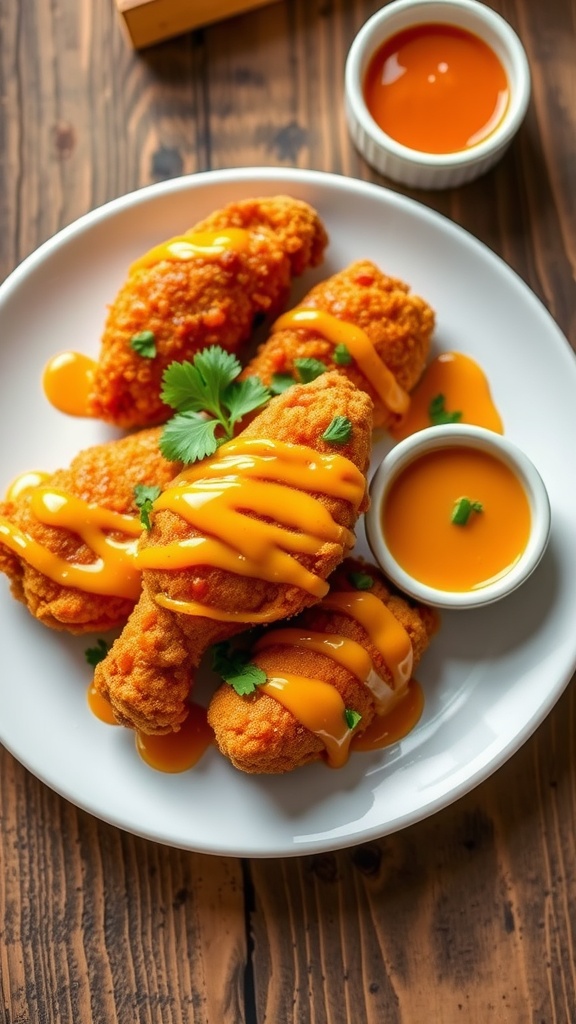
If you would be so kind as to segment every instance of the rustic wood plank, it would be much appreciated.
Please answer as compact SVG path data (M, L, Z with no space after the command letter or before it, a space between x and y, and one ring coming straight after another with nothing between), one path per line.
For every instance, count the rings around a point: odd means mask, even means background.
M49 791L3 750L0 754L0 1018L8 1024L25 1021L189 1024L291 1022L298 1024L379 1024L521 1022L571 1024L576 1020L575 692L573 683L534 737L486 783L445 811L397 835L337 853L296 859L244 862L169 850L98 822ZM72 0L36 0L0 8L0 272L2 276L59 227L118 194L175 175L224 166L283 165L335 171L390 186L364 163L349 143L340 103L345 55L356 31L381 0L287 0L135 54L123 37L112 2L79 4ZM400 190L460 223L502 256L542 299L576 348L576 211L573 140L576 135L573 58L576 14L575 0L493 0L522 36L533 67L533 99L525 124L504 160L486 178L448 194Z
M170 849L129 835L99 822L55 795L26 772L6 751L0 751L0 960L0 975L5 1021L105 1022L136 1020L153 1024L184 1024L217 1020L227 1024L242 1024L246 943L242 879L239 861L227 858L213 858Z

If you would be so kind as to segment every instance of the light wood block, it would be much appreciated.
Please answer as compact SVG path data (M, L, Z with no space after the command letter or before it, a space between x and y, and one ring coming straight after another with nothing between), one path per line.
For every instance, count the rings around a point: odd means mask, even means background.
M115 0L117 8L126 27L128 36L133 46L138 49L151 45L164 39L178 35L194 28L263 6L274 0Z

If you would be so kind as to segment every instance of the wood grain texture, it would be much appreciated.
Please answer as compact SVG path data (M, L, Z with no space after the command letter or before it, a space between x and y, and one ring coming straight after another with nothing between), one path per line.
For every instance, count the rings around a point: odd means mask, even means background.
M0 754L0 1019L6 1024L125 1024L132 1021L175 1024L457 1024L573 1024L576 1019L576 853L576 710L573 683L535 735L487 782L443 812L394 836L338 853L292 859L242 862L163 848L102 824L52 793L2 750ZM354 34L381 0L287 0L134 54L123 35L111 0L8 0L0 6L0 274L4 276L41 242L85 212L134 188L184 173L229 166L274 165L318 168L386 184L358 156L348 138L341 107L345 56ZM506 260L540 297L576 349L576 60L576 2L568 0L492 0L524 40L533 71L533 96L526 121L508 154L488 176L459 190L429 194L401 189L465 227Z

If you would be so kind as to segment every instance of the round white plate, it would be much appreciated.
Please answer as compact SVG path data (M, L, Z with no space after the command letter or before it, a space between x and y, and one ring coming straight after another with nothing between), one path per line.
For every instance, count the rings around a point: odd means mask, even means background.
M89 712L85 698L91 675L83 653L93 638L73 638L44 629L10 596L6 580L0 580L0 740L33 773L66 798L104 820L153 840L197 851L238 856L296 855L346 846L393 832L441 809L477 785L509 758L549 713L576 667L576 519L576 478L570 470L576 433L576 360L565 338L535 296L504 263L463 230L421 205L379 187L322 173L281 169L243 169L201 174L146 188L92 212L51 239L21 265L0 289L1 486L26 469L57 469L81 449L116 433L96 422L68 419L50 407L41 391L41 372L48 357L67 347L96 355L107 305L120 286L131 261L154 244L185 229L211 211L241 197L286 193L305 199L317 207L329 230L330 244L324 266L297 283L294 300L317 281L359 258L371 258L387 272L406 280L437 312L435 351L458 349L474 357L486 371L509 438L525 449L540 471L549 491L553 520L551 541L544 560L527 584L505 601L478 611L443 613L442 626L417 672L426 694L425 713L415 730L399 744L375 754L354 754L345 769L333 772L319 763L283 777L250 777L237 773L213 748L192 771L173 776L151 770L137 756L131 731L102 724ZM357 550L368 555L361 526Z

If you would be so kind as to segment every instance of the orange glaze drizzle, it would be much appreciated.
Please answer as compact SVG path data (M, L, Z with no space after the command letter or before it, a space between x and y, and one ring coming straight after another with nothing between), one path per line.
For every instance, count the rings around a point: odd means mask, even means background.
M300 307L284 314L273 324L272 331L288 330L296 328L306 328L320 335L335 346L339 344L345 344L366 378L372 385L386 407L396 414L403 414L407 411L410 400L408 394L400 386L392 373L379 357L373 344L366 332L353 324L345 322L322 310Z
M72 563L54 553L4 517L0 515L0 538L4 544L38 571L60 585L77 588L88 593L120 597L136 600L140 592L140 574L135 564L137 540L142 531L142 525L136 517L111 511L76 497L66 491L38 486L30 493L30 511L37 521L47 526L70 530L80 537L96 557L89 563Z
M330 684L318 679L311 679L291 674L270 678L258 689L279 702L306 728L321 739L325 746L327 761L330 766L335 768L342 767L347 761L352 732L346 723L344 702L336 689Z
M227 251L242 252L248 248L251 235L246 229L231 227L214 231L192 232L172 238L154 247L132 264L129 271L130 276L140 270L149 268L162 261L183 262L188 262L192 260L215 260Z
M412 393L410 407L400 423L392 427L390 431L396 440L400 440L431 425L429 410L430 402L439 395L444 395L446 411L461 412L461 422L484 427L498 433L504 433L501 417L492 399L487 378L478 364L469 356L456 352L448 352L440 355L429 364L421 380Z
M175 484L164 491L154 504L154 511L170 510L203 535L168 544L148 547L138 553L136 563L140 569L181 569L196 565L212 566L244 576L284 585L295 585L321 599L329 587L322 578L304 568L297 559L297 555L315 555L326 542L340 545L343 553L354 544L354 535L335 521L316 495L323 494L346 500L358 509L364 495L365 481L362 473L345 457L335 454L320 454L309 447L276 441L249 439L232 441L222 445L214 456L180 474ZM174 599L159 593L155 600L164 607L188 614L202 615L224 621L266 621L268 617L248 612L227 612L192 601Z
M411 679L403 696L397 702L390 712L383 716L376 716L363 733L353 737L351 744L352 751L369 751L381 749L394 743L405 737L414 727L421 717L424 705L424 695L420 685L416 680Z
M361 624L380 653L392 676L394 691L404 690L411 676L413 665L413 654L411 641L405 629L383 602L373 594L367 593L340 592L328 594L322 604L326 609L339 611L349 615Z
M43 471L28 471L19 475L11 482L6 491L5 498L6 502L12 502L28 493L48 480L51 474Z
M88 398L91 390L97 363L92 358L72 350L55 355L48 363L44 369L42 381L44 393L51 405L59 411L71 416L84 417L89 416L88 405Z
M323 599L317 608L343 612L359 622L382 657L392 676L393 686L389 686L375 670L370 656L357 642L339 635L288 628L269 631L258 640L253 649L255 654L276 644L283 644L313 650L331 658L368 686L374 695L377 713L375 723L368 727L368 739L365 746L361 746L361 737L355 738L346 723L344 704L336 688L329 683L290 674L273 678L258 689L280 701L302 725L321 738L325 744L328 763L333 767L340 767L346 762L350 746L356 749L375 749L400 739L420 717L423 701L420 689L411 683L413 648L407 632L382 601L371 593L337 592ZM416 692L421 695L418 714L413 706Z
M208 722L206 709L193 702L188 715L177 732L161 735L149 735L136 731L136 748L141 758L154 769L170 773L180 773L194 766L213 742L214 734Z

